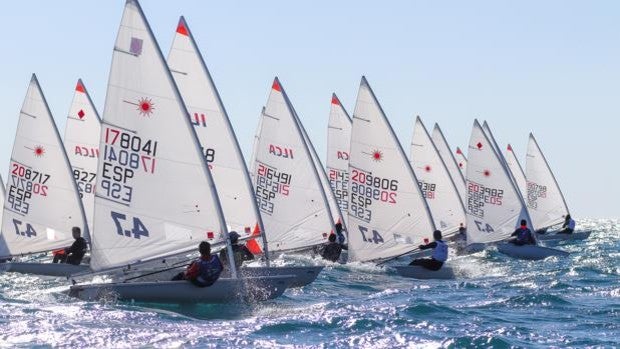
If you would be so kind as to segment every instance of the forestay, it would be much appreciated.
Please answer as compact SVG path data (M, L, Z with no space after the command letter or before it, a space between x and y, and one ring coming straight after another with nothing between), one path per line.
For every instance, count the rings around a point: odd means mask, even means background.
M494 151L491 140L486 135L479 123L475 119L468 148L467 185L467 244L493 242L509 238L521 218L529 221L524 203L512 181L498 154Z
M126 4L114 49L103 118L95 204L95 227L92 242L91 269L98 270L120 266L137 261L194 249L202 239L214 243L223 241L226 226L214 186L187 111L164 59L138 3L130 0Z
M349 191L349 177L348 170L350 141L351 137L351 119L342 105L336 94L332 94L331 107L329 116L327 138L327 149L326 166L330 184L342 213L346 216L348 211Z
M466 203L466 190L464 173L462 173L451 150L451 149L438 124L435 124L432 134L432 139L442 159L448 170L464 204Z
M365 78L362 78L353 117L350 151L349 172L350 176L349 227L349 259L355 261L366 261L387 259L410 252L431 236L435 226L430 212L408 160L385 115Z
M202 152L209 166L211 174L216 185L221 204L229 230L234 230L245 236L262 231L260 217L254 196L250 178L236 136L218 92L186 21L182 16L177 26L176 32L168 58L168 65L190 114L190 118L202 147Z
M277 78L273 82L267 103L261 115L260 135L256 138L254 177L256 198L262 215L270 251L280 251L300 249L320 244L326 241L327 236L333 228L333 222L323 187L294 112L281 84Z
M512 175L523 198L527 198L527 184L526 177L515 153L511 145L508 143L505 159L508 167Z
M466 172L467 160L466 156L460 148L461 147L457 147L456 150L455 160L457 161L457 164L460 170L463 175L464 176Z
M99 152L99 141L101 130L101 121L88 92L81 79L76 84L73 98L67 119L64 137L64 146L72 168L74 176L84 208L89 231L93 232L94 203L96 183L96 177Z
M540 229L561 223L569 212L565 199L547 161L542 152L534 136L530 133L527 151L526 166L527 190L527 205L535 226Z
M460 225L465 225L465 210L457 189L440 155L422 121L418 115L414 126L410 152L410 156L411 166L418 180L421 191L428 204L434 220L435 226L444 233L444 238L448 237L458 231Z
M72 227L80 227L87 237L88 233L82 205L67 156L52 116L35 75L33 75L20 113L10 164L7 193L4 205L2 232L7 249L2 255L16 255L47 251L71 245L73 241L71 234Z

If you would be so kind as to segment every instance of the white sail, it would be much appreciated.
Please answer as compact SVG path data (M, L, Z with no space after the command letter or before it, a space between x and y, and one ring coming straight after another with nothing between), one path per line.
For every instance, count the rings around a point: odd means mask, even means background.
M35 75L33 74L20 114L9 170L8 184L2 224L2 233L10 255L15 255L46 251L68 246L73 242L71 230L74 226L80 227L85 236L89 236L82 206L69 162L52 116Z
M181 17L177 26L176 32L168 58L168 65L186 105L190 115L190 119L202 146L202 150L217 188L220 201L229 230L237 231L242 237L254 234L259 234L262 230L262 224L254 196L251 181L236 136L217 90L185 19ZM254 241L251 246L256 253L261 251Z
M435 226L427 205L408 160L385 115L365 78L362 78L353 117L350 149L349 172L350 177L349 226L349 259L353 261L366 261L387 259L406 253L415 249L432 235Z
M268 100L261 117L260 135L257 139L256 145L254 181L256 197L262 216L270 251L294 250L316 245L325 242L333 227L333 222L325 194L311 155L306 145L294 111L277 77L273 83Z
M460 148L461 147L457 147L456 150L455 154L455 159L459 168L460 169L462 174L465 175L466 172L467 160L466 156Z
M501 151L494 137L489 125L486 120L483 123L482 128L490 142L492 146L494 151L497 153L498 157L502 162L504 164L506 164L506 162L502 152Z
M465 210L457 189L440 155L422 121L418 115L414 126L410 152L410 156L411 166L419 182L420 188L427 202L433 217L436 228L440 230L444 233L444 238L456 233L461 225L465 225Z
M530 132L527 152L526 165L527 191L527 205L534 224L539 229L551 226L562 222L564 218L569 212L566 202L553 173L536 140Z
M76 85L74 95L67 119L64 137L64 144L66 152L72 167L74 179L75 179L84 208L89 229L89 231L93 231L94 204L97 168L99 153L99 141L101 130L101 123L100 118L83 83L80 78Z
M475 119L468 148L467 185L467 238L468 244L475 243L484 243L503 240L510 236L521 218L529 221L524 203L508 172L499 156L493 148L492 142L485 133L479 123Z
M527 198L527 183L525 174L511 145L508 144L505 157L506 162L509 169L512 175L523 198Z
M137 1L130 0L126 3L114 49L103 118L95 204L94 232L92 242L91 269L100 270L120 266L134 262L195 249L200 241L222 242L226 226L215 188L187 111L157 43Z
M435 124L432 134L432 139L453 180L463 202L466 203L466 190L464 173L460 171L450 147L438 124Z
M331 101L331 106L328 125L326 166L330 185L341 211L347 219L349 195L349 177L348 172L349 152L352 123L350 118L337 96L333 93Z
M1 176L0 177L0 187L1 185L0 192L0 222L1 222L4 205L5 199L5 186ZM3 234L0 233L0 257L10 255L10 253L7 248L4 238Z
M299 127L302 132L307 148L310 152L316 171L318 175L329 206L333 222L340 222L346 231L346 222L340 208L336 197L332 189L331 185L324 168L312 143L301 121L296 113L295 114Z

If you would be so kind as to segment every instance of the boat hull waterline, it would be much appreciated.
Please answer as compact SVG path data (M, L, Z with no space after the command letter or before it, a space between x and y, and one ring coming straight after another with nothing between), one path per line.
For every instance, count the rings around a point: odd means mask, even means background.
M430 270L425 268L421 266L396 266L394 267L399 275L405 277L419 279L454 279L455 277L454 272L452 268L448 266L444 266L440 269L436 271Z
M514 244L510 243L502 243L497 245L497 248L499 252L507 255L514 258L528 260L541 260L552 256L565 257L569 255L568 252L557 249L533 245L526 245L518 246Z

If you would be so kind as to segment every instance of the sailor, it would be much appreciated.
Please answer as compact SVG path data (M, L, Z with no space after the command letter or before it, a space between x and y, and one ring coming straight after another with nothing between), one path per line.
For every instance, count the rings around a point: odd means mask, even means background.
M239 235L236 231L230 231L229 235L235 263L237 269L241 267L244 261L254 260L254 256L250 250L248 249L246 245L238 243ZM220 253L220 259L226 262L228 259L227 250L225 247Z
M575 222L568 213L565 218L565 220L561 230L557 232L559 233L557 234L571 234L574 232L576 223Z
M435 241L425 245L421 245L418 247L422 250L433 248L432 258L423 258L415 259L408 265L415 266L421 266L427 269L434 271L440 270L448 256L448 247L446 243L442 240L442 233L438 230L433 231L433 236Z
M199 245L200 258L192 262L184 272L181 272L172 278L172 281L187 280L199 287L207 287L213 285L219 277L223 269L223 265L217 255L211 255L211 247L208 241L202 241Z
M527 245L535 245L536 243L533 237L531 230L527 226L527 221L523 219L520 223L520 227L514 231L511 235L517 237L511 241L509 241L518 246Z
M347 246L341 243L336 241L338 235L331 233L328 238L328 243L324 245L320 248L319 253L323 259L333 262L337 262L339 260L341 253L343 249L347 250ZM337 233L339 228L336 228Z
M87 250L87 243L85 239L81 235L81 229L78 227L72 227L72 235L75 240L71 246L63 250L59 250L53 251L54 258L52 263L65 263L75 265L79 265L81 262Z
M335 224L335 229L337 237L338 242L340 245L344 245L346 239L344 233L343 235L343 230L342 223L339 222Z

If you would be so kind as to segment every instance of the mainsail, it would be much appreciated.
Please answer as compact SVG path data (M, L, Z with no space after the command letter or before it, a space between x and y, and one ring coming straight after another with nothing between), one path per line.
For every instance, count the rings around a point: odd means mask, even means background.
M395 134L366 79L362 76L353 118L350 150L349 171L350 179L349 212L349 261L374 261L387 259L410 252L432 235L435 226L430 212L408 160Z
M527 184L526 177L515 153L511 145L508 144L505 157L506 162L509 169L516 183L523 198L527 198Z
M492 142L487 136L479 123L475 119L468 148L467 185L467 244L492 242L503 240L509 237L520 219L530 221L524 203L507 170L499 156L493 148Z
M202 147L202 151L214 181L217 186L220 201L229 230L234 230L243 236L258 234L263 231L261 218L256 203L249 174L234 131L215 85L185 19L181 17L178 23L176 32L168 58L168 65L190 114L190 118Z
M325 192L310 151L307 146L294 110L279 80L275 77L267 103L261 115L260 134L256 140L254 174L253 173L256 197L262 216L269 245L270 251L292 250L310 247L325 242L328 235L333 228L333 222Z
M466 172L467 160L466 156L460 148L461 147L457 147L456 150L455 154L455 159L459 168L460 169L462 174L465 175Z
M4 206L2 233L7 246L9 255L15 255L46 251L69 246L73 241L71 234L72 227L80 227L84 235L88 237L88 229L82 204L66 153L52 116L35 75L33 75L21 110L10 163L7 193Z
M569 212L565 199L549 165L540 148L534 136L530 132L527 151L526 166L527 190L527 205L534 224L539 229L551 226L562 222L564 218Z
M72 167L74 179L75 179L84 208L89 229L89 231L93 232L94 204L97 168L99 153L99 139L101 131L101 121L88 92L81 79L76 84L73 98L67 119L64 137L64 147Z
M432 139L453 180L463 202L466 203L466 190L464 173L460 170L452 151L438 124L435 124L432 134Z
M348 211L349 191L349 177L348 170L349 156L352 122L348 114L342 105L335 93L333 93L331 101L331 106L328 125L326 166L331 187L341 211L346 215Z
M422 121L418 115L414 126L411 144L410 156L411 166L419 182L420 188L433 216L435 226L444 233L445 238L457 232L460 226L465 224L465 210L457 189L440 155Z
M91 269L98 270L116 267L139 261L195 249L200 241L221 242L225 239L226 226L215 188L198 140L184 103L157 43L137 1L130 0L126 3L114 49L103 117L95 205L95 225L92 240Z

